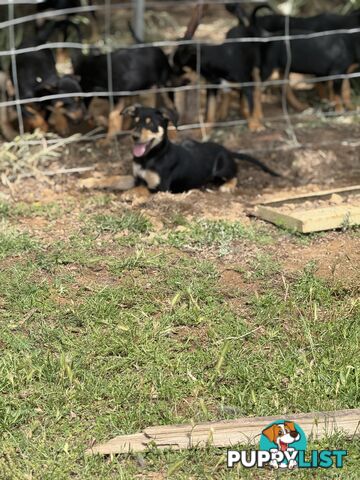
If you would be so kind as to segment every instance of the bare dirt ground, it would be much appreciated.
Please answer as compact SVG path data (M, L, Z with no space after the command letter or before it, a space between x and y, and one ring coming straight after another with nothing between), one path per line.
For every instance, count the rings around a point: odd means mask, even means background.
M299 142L310 146L302 148L286 148L286 135L283 130L274 128L255 134L236 129L218 131L216 135L227 147L238 150L258 150L257 157L284 175L280 178L274 178L245 163L239 169L237 190L235 194L225 194L214 190L194 191L179 195L160 193L147 198L129 198L126 193L113 193L113 201L118 211L121 206L145 213L158 231L165 227L170 218L180 215L190 221L199 219L239 221L246 225L254 224L260 225L271 234L278 230L274 227L249 216L254 205L264 199L360 184L360 161L359 148L356 144L360 129L357 124L343 125L332 122L326 126L304 127L295 128ZM11 191L5 186L1 187L1 197L27 202L41 202L74 203L74 208L54 224L51 233L45 229L46 221L42 218L28 218L20 227L50 241L52 237L57 239L66 238L70 231L75 231L78 212L75 204L103 194L97 191L83 191L78 187L79 179L91 176L104 176L131 173L131 139L123 138L107 147L99 146L95 142L70 145L61 159L52 163L51 170L84 166L94 166L96 171L79 175L60 175L49 178L31 178L14 183ZM359 268L360 258L359 239L345 232L327 232L308 239L302 243L288 235L284 235L274 244L268 246L269 253L275 256L289 273L299 270L311 261L318 262L318 274L324 278L352 283L359 282ZM241 250L226 257L227 266L243 264L256 255L253 245L242 245ZM233 278L225 275L223 280L231 285ZM270 151L280 146L280 151ZM193 136L199 136L199 132L193 132ZM184 137L190 133L180 133Z
M282 175L277 179L246 163L239 165L237 191L231 195L214 190L193 191L178 195L161 193L145 197L131 197L127 193L80 189L79 182L87 178L131 173L131 138L124 136L105 147L88 140L61 147L61 154L36 167L30 177L13 181L14 171L0 170L0 246L2 290L0 297L1 329L6 333L0 343L4 351L4 393L7 404L5 462L9 478L33 478L39 472L51 471L50 478L170 478L170 470L183 469L175 478L225 478L218 454L196 451L198 470L192 471L195 456L155 458L152 454L143 458L82 460L84 448L121 433L134 433L151 424L203 421L243 415L286 414L290 412L352 408L356 405L356 316L360 284L360 228L300 236L252 217L253 206L262 200L360 184L359 117L342 116L326 121L321 114L306 112L292 121L299 146L295 146L281 109L278 92L264 103L266 130L251 134L244 125L204 132L230 149L250 152ZM183 31L187 16L174 23L166 12L162 15L147 14L147 21L155 26L150 39L173 38ZM197 35L205 39L212 28L214 40L221 40L230 18L223 20L214 13L207 18ZM41 170L55 170L92 166L94 170L79 174L42 175ZM212 376L217 358L218 366L229 340L229 357L240 362L225 361L226 370L217 377ZM189 136L203 140L204 130L177 131L177 140ZM237 100L234 94L230 119L238 118ZM126 30L126 15L112 18ZM273 478L272 472L256 473L251 478ZM174 359L183 358L184 369L171 366ZM166 386L161 392L154 390L159 376ZM300 92L317 109L311 92ZM203 465L209 465L208 474L202 474ZM353 464L359 456L351 452ZM128 364L122 362L130 351Z

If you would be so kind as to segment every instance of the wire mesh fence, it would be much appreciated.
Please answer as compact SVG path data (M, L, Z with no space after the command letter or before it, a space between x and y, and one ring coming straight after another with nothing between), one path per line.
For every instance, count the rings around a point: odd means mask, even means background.
M210 128L229 128L246 125L249 121L238 112L230 118L206 120L205 95L215 91L226 92L230 90L239 93L248 88L265 90L269 87L278 87L282 92L277 96L281 101L281 111L265 117L264 122L271 126L273 122L283 121L289 139L282 148L297 148L301 145L297 139L294 123L299 118L306 119L304 113L293 113L289 107L287 91L288 87L296 88L300 84L307 88L327 82L339 82L354 80L360 77L356 64L360 59L355 56L346 71L329 72L325 74L303 75L294 80L291 76L292 71L292 42L316 39L332 38L335 45L342 42L347 46L351 45L358 54L360 47L360 21L350 28L334 28L321 31L302 31L291 28L290 15L284 15L284 27L282 31L269 34L258 29L250 35L244 34L235 38L228 38L209 26L207 38L196 36L196 26L190 37L185 35L185 30L195 11L207 4L208 12L213 8L229 22L229 28L236 26L236 19L228 14L224 7L234 3L228 0L164 0L116 2L105 0L101 2L41 1L26 2L14 0L3 5L0 26L2 41L0 55L5 73L9 75L12 88L3 93L0 100L0 108L7 116L10 109L16 109L16 130L22 135L26 129L24 119L25 107L69 99L80 98L88 102L95 97L109 99L110 112L116 109L120 99L163 94L175 95L174 106L178 95L193 94L192 100L197 106L192 118L179 123L178 130L200 129L208 133ZM54 51L65 50L83 55L103 53L106 57L106 69L107 87L90 91L51 92L43 91L32 95L23 93L21 83L30 80L19 77L17 59L22 55L50 50ZM114 84L114 60L111 53L120 49L131 54L150 47L161 49L165 52L172 69L175 50L184 45L194 46L196 54L196 62L193 68L195 75L190 82L173 81L144 88L133 88L115 89ZM281 78L252 78L248 81L220 81L221 73L214 82L215 75L204 75L202 59L204 46L230 46L243 44L248 48L277 44L283 44L287 55ZM50 35L44 42L37 40L36 34L43 31L49 22L57 23L67 21L78 26L73 31L80 32L78 15L91 16L90 20L96 23L99 34L95 42L89 35L82 37L57 39ZM154 33L151 39L147 39L147 29L144 25L144 12L159 15L165 11L169 17L175 19L180 7L183 24L172 32L169 27L166 36L161 30ZM339 112L331 109L323 110L311 111L311 118L327 119L339 116L349 118L360 115L357 109ZM133 27L122 21L122 29L126 28L127 42L118 33L116 21L122 14ZM107 136L106 132L96 128L93 135L86 134L76 140L95 140ZM257 1L242 1L238 3L249 12L263 2ZM304 53L312 63L312 51L306 48ZM132 27L135 40L130 43ZM19 41L19 31L23 31L23 39ZM358 139L345 139L352 144ZM94 76L104 73L93 71ZM183 72L176 75L182 79ZM126 129L119 133L127 134ZM353 17L360 18L355 12ZM197 23L201 23L200 14ZM32 74L37 78L33 68Z

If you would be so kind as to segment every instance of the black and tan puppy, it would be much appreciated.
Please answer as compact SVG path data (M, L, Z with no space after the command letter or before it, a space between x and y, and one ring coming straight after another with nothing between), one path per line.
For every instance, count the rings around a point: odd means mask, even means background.
M173 112L135 105L126 108L121 114L132 117L132 134L134 142L133 151L133 173L135 180L135 185L145 185L151 192L164 191L178 193L207 186L219 186L221 191L230 191L235 189L237 180L237 167L236 160L243 160L253 163L266 172L276 176L277 174L258 160L248 155L230 151L221 145L213 142L198 142L194 140L186 140L180 144L174 144L169 140L167 132L169 120L176 124L176 119Z
M78 81L77 77L70 75L59 77L56 70L55 60L51 49L43 49L43 50L21 53L16 56L17 77L20 99L25 99L46 97L53 94L64 95L64 97L48 100L31 102L22 106L22 112L26 128L31 131L37 127L44 131L48 131L48 125L49 117L55 113L58 121L54 121L55 132L65 136L68 132L68 120L72 123L78 123L82 120L85 111L85 107L81 97L82 91ZM29 41L21 45L21 47L34 47L37 45L35 41ZM15 80L12 70L10 70L10 76ZM13 88L13 96L15 91Z
M256 77L256 69L258 69L260 60L257 47L254 42L242 43L233 42L214 45L200 43L198 49L196 45L190 44L181 45L176 48L173 58L174 68L175 72L179 75L183 74L186 68L196 72L199 61L200 73L208 83L220 86L223 81L244 84L239 94L244 94L247 102L249 111L248 120L249 130L256 131L262 129L259 112L259 108L254 102L254 87L250 84L261 79ZM211 123L216 122L218 114L216 99L219 89L215 87L207 89L207 97L206 120ZM252 37L252 32L244 26L245 33L240 36Z
M118 92L127 91L127 92L150 89L153 87L165 87L171 84L172 71L165 53L158 47L152 47L147 47L130 49L132 50L122 49L115 50L111 53L112 73L112 87L115 93L114 96L116 104L114 110L110 113L108 121L108 138L110 138L122 130L123 126L122 118L119 114L126 105L126 96L121 96ZM80 84L83 92L108 91L109 85L107 62L107 54L95 54L85 55L77 53L73 55L72 62L73 60L74 73L80 77ZM169 101L172 106L171 94L161 94L164 102Z
M358 68L360 61L360 33L356 31L360 24L360 13L356 11L346 15L342 15L326 12L310 17L289 17L289 35L302 35L316 32L335 31L330 35L296 39L290 40L291 56L291 62L290 71L305 74L311 74L320 77L350 74ZM275 69L285 70L287 63L287 48L285 42L275 42L262 45L262 79L266 80L270 74L269 70ZM273 13L271 15L257 16L257 12L264 8L272 10L268 5L259 5L253 9L250 21L251 25L259 29L260 36L266 32L276 36L284 35L285 31L286 16ZM352 110L350 86L349 80L337 79L334 83L334 91L331 95L337 111L342 111L344 106ZM301 104L292 96L287 99L296 108L301 109ZM356 30L345 34L343 30L352 30ZM319 91L323 94L323 88Z

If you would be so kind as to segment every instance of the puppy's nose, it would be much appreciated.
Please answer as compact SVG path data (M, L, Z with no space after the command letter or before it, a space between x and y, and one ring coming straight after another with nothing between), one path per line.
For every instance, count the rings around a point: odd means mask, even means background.
M297 438L298 434L299 435L297 431L292 431L291 430L290 435L292 438Z

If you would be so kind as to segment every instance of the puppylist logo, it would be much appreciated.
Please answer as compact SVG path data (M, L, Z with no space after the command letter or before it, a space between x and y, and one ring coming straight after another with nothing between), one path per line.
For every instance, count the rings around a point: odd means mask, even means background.
M239 464L246 468L251 468L256 467L261 468L268 466L275 469L314 468L342 468L344 459L347 454L347 450L313 450L306 455L307 440L304 432L299 425L291 421L285 420L278 420L270 424L262 430L260 440L259 450L228 450L227 455L227 465L230 469Z

